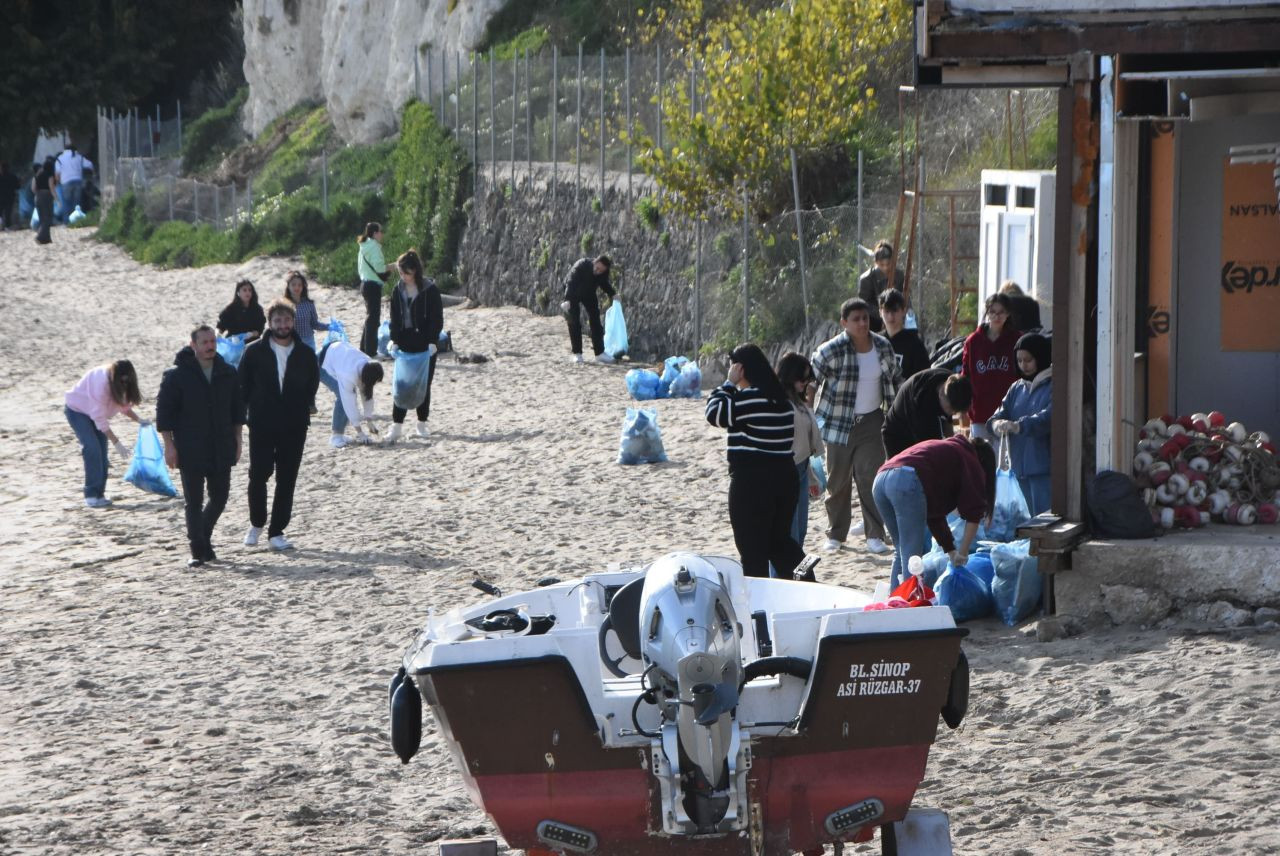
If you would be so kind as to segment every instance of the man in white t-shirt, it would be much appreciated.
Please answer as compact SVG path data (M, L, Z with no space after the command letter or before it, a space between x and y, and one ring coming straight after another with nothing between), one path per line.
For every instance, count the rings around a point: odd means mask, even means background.
M902 376L889 340L870 331L870 307L862 298L851 298L842 305L840 321L843 332L819 346L810 359L815 378L821 383L816 410L826 448L828 530L824 550L839 551L848 535L865 532L867 549L875 554L889 553L884 525L871 494L875 476L886 457L881 436L885 408L892 402ZM856 484L864 524L851 528L851 499Z
M66 149L56 158L55 169L59 183L59 189L62 199L62 206L58 220L65 223L73 210L81 201L84 174L86 170L93 171L93 163L76 151L75 146L69 143Z

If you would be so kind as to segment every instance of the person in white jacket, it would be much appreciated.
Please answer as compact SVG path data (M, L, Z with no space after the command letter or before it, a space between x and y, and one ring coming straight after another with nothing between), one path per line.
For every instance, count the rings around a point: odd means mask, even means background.
M332 434L330 445L340 449L349 443L344 431L349 423L355 426L355 442L368 445L373 440L365 430L366 424L370 432L377 433L373 423L373 387L384 378L383 366L347 342L335 341L320 350L320 381L336 395L332 418Z

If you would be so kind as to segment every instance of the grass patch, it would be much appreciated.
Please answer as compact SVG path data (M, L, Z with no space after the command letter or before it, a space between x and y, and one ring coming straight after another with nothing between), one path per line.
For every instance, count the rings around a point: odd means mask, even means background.
M434 276L455 270L465 219L461 209L466 190L470 185L470 166L466 155L446 131L438 124L430 107L419 102L410 102L404 109L400 138L391 157L392 177L390 184L391 215L384 227L388 259L411 247L417 250L428 273Z
M238 114L247 99L248 87L241 87L227 104L207 111L183 129L182 169L186 174L195 173L214 165L241 142L243 137Z

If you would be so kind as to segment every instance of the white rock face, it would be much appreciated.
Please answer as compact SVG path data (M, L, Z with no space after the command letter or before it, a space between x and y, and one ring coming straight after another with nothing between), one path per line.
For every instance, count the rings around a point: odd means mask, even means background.
M244 0L245 74L250 90L244 113L248 132L256 136L274 119L302 101L324 102L339 134L350 143L368 143L385 137L397 130L399 109L414 93L414 53L420 57L420 85L426 97L425 50L431 49L438 69L440 50L470 52L483 37L485 25L505 4L505 0ZM437 92L440 84L438 73L432 79Z

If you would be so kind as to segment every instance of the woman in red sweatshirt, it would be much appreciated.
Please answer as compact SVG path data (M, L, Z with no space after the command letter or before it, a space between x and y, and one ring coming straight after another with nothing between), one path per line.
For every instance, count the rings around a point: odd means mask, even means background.
M1021 333L1009 326L1011 305L1008 295L996 293L988 297L985 304L985 322L964 341L961 373L969 378L972 390L972 402L968 411L972 436L991 440L985 424L1001 403L1010 386L1020 378L1015 357L1015 347Z

